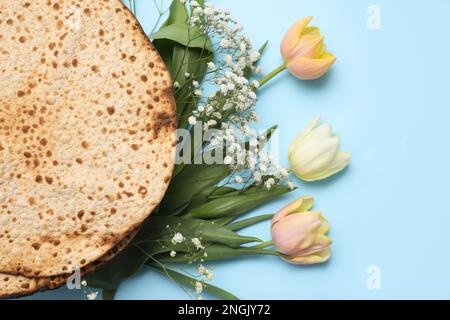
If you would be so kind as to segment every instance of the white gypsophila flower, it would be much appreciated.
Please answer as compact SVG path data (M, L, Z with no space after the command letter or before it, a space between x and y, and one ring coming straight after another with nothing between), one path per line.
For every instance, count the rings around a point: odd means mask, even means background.
M195 287L195 291L197 295L200 295L203 291L203 284L201 282L197 281L196 280Z
M197 270L200 275L204 275L204 274L206 270L206 269L201 263L197 268Z
M239 184L243 182L243 178L240 176L236 176L235 178L235 182Z
M212 281L214 278L214 273L211 272L209 273L205 276L207 281Z
M81 280L81 284L83 287L87 287L87 282L88 281L84 280L82 282Z
M266 182L266 187L269 191L275 183L275 180L273 178L269 178Z
M198 91L197 89L194 93L194 95L198 97L201 96L202 96L202 91L198 89Z
M192 116L188 118L188 122L190 125L194 125L198 122L197 121L196 117Z
M176 255L177 254L176 251L171 251L170 253L170 257L174 258Z
M231 55L226 55L224 59L225 61L228 65L232 65L233 63L233 59ZM222 45L222 46L226 47L223 45Z
M200 85L198 81L194 80L193 82L192 80L192 84L194 88L199 88Z
M293 182L289 181L288 180L287 186L288 186L290 190L294 190L296 186L295 185Z
M262 174L260 172L256 171L253 173L253 175L254 179L258 182L261 182L262 178Z
M177 245L175 244L183 243L185 240L185 238L181 233L177 232L179 233L175 233L175 234L172 239L172 241L171 239L172 244Z
M205 248L202 244L200 240L201 239L196 238L192 238L191 240L193 244L197 250L203 250Z
M251 81L247 79L252 74L259 74L263 70L256 65L261 56L258 51L254 50L249 38L243 31L242 25L232 18L229 12L208 3L202 8L195 2L191 1L192 13L189 23L209 36L213 42L215 56L219 59L207 63L208 72L206 76L205 82L211 84L213 88L207 97L199 97L197 91L193 92L202 106L194 110L189 124L202 122L204 131L211 129L215 129L210 145L214 149L224 146L227 152L224 156L224 164L229 166L232 171L238 173L244 170L246 179L251 179L258 184L269 181L265 186L269 188L273 186L271 178L277 183L281 183L287 179L286 172L273 158L261 156L260 152L264 147L266 140L260 141L255 132L249 129L252 123L259 120L255 110L257 99L256 90L261 86L257 80ZM246 140L248 145L244 146Z
M185 78L190 78L191 76L191 74L186 72L185 75L184 73Z
M200 264L197 269L198 272L200 276L205 277L203 278L207 281L212 281L214 278L214 274L212 270L206 268L201 264Z
M194 7L193 14L197 16L202 16L203 14L203 9L200 7L196 7L195 9Z
M88 300L96 300L98 296L98 292L91 292L86 295L86 296Z
M210 7L206 7L204 10L204 12L203 12L206 17L209 17L213 15L214 14L214 10Z
M230 156L226 156L224 159L224 163L225 165L229 165L232 164L233 160L234 159Z

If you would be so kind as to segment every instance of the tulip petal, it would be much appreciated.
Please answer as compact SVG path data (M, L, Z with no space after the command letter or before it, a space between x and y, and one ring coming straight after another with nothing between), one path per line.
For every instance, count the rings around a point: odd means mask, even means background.
M290 55L290 59L295 59L295 57L318 58L323 54L323 43L324 37L320 35L303 35L300 39L299 43L291 50Z
M321 175L316 177L316 180L322 180L334 175L343 170L347 167L351 159L351 154L344 152L339 152L335 159L326 170Z
M280 220L272 226L272 240L277 250L282 253L288 255L292 255L306 250L315 244L318 231L322 225L320 218L320 214L310 213L300 213L296 214L290 215Z
M323 216L321 216L322 224L321 228L319 229L319 233L324 234L326 234L330 229L329 223L327 221Z
M291 214L305 212L309 210L313 207L314 202L314 198L310 196L303 196L286 206L277 212L277 214L273 217L272 221L272 225L279 221L281 219Z
M303 57L297 58L289 62L287 67L292 74L298 78L304 80L313 80L319 78L325 74L330 68L336 60L335 56L329 54L325 54L323 58L318 59L304 58Z
M314 181L319 176L321 176L323 171L328 169L338 154L340 143L339 137L332 137L325 139L307 139L293 151L290 160L291 168L300 179L307 181Z
M307 17L298 21L288 29L281 43L281 53L286 62L288 60L291 58L290 54L292 49L296 47L300 40L303 31L306 27L312 20L312 17Z
M314 198L310 196L303 196L302 199L303 200L298 206L296 210L296 211L301 213L305 212L309 210L313 207L314 203Z
M309 265L321 263L326 262L331 256L331 250L332 249L328 248L327 249L305 257L284 257L283 259L287 262L292 264L301 265Z
M313 26L309 26L305 28L302 33L304 35L320 35L320 29L317 27Z
M332 239L322 234L318 234L316 238L314 244L308 248L300 252L297 252L291 255L300 256L307 256L324 250L332 245Z
M319 139L324 138L328 138L333 136L332 132L332 128L331 125L327 124L323 124L312 130L309 136L309 138L314 138Z
M316 115L310 122L304 131L297 136L291 144L288 151L289 155L289 159L291 154L306 137L319 125L321 116L320 115Z

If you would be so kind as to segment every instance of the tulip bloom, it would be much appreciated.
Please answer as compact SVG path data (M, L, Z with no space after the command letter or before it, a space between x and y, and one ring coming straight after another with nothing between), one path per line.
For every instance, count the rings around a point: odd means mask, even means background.
M278 74L287 69L296 77L302 80L313 80L321 77L329 70L336 60L334 55L326 52L326 47L324 44L324 38L320 33L319 28L307 25L312 21L312 17L306 17L296 22L286 33L281 43L281 52L284 62L282 65L266 75L266 76L259 80L259 87L263 86Z
M272 240L277 251L283 254L283 259L292 264L307 265L321 263L327 261L331 255L330 247L333 241L325 235L329 229L328 223L321 213L316 211L308 211L313 207L314 200L312 197L304 196L280 210L273 218L272 223Z
M333 133L330 125L326 124L320 125L320 116L316 116L304 131L290 144L289 153L290 169L295 173L297 177L305 181L315 181L325 179L343 170L349 163L351 159L351 154L340 151L340 137Z
M316 27L308 27L308 24L312 21L312 17L307 17L298 21L288 30L281 43L281 52L288 70L296 77L303 80L311 80L319 78L325 74L334 63L336 59L334 55L326 52L326 47L324 44L324 37L320 34L320 30Z

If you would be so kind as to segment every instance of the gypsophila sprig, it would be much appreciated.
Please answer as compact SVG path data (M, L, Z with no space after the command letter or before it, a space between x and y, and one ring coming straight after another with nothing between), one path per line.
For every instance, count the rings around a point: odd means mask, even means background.
M288 171L278 164L272 155L264 150L265 141L258 137L255 130L251 129L252 123L258 122L258 117L255 111L259 81L249 79L260 69L257 65L261 55L252 45L249 38L243 31L242 25L232 18L229 12L208 3L203 8L195 1L188 1L191 14L189 18L190 27L199 29L213 41L215 61L207 63L208 72L204 81L204 87L209 90L200 89L200 84L195 80L191 82L192 94L198 102L198 108L192 112L188 119L188 123L193 126L200 123L204 132L211 131L211 137L209 146L203 146L206 151L213 149L224 149L223 163L229 166L231 171L240 177L235 182L249 184L263 184L269 189L275 184L287 182Z
M98 296L99 292L98 291L94 291L89 287L87 282L86 280L82 280L81 283L80 282L83 292L83 293L87 300L96 300Z

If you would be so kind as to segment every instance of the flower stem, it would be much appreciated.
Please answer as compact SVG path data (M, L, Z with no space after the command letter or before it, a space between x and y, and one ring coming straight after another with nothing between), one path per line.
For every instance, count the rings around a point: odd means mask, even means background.
M286 64L283 64L265 76L260 80L259 81L260 87L261 87L267 83L269 81L287 68Z
M259 249L264 249L273 245L273 241L268 241L263 243L262 243L258 245L252 247L252 248Z

